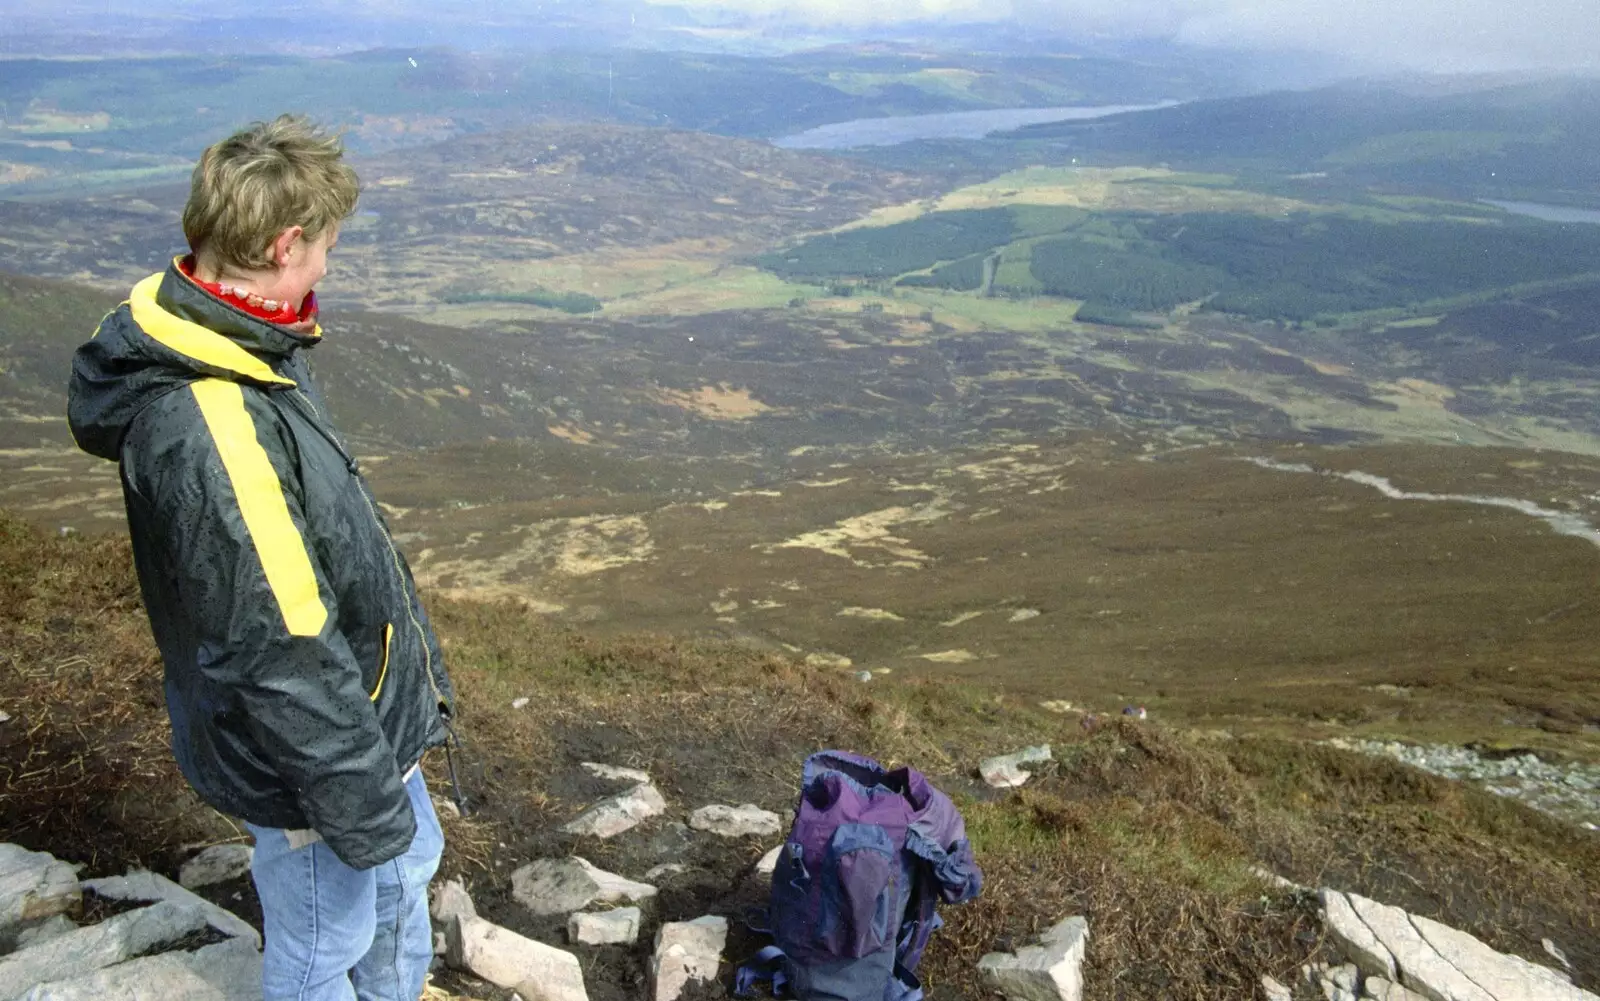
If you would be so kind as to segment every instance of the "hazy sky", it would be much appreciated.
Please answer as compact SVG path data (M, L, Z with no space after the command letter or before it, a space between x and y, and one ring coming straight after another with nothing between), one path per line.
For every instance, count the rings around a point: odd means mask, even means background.
M786 14L797 19L851 23L888 22L926 18L971 21L1018 20L1047 27L1122 37L1157 37L1214 46L1308 49L1419 69L1466 71L1546 67L1600 70L1600 0L650 0L690 7L719 7L754 13Z

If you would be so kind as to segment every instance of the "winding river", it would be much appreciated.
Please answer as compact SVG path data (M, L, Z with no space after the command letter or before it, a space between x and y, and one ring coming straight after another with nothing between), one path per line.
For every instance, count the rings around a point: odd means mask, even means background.
M1581 538L1600 548L1600 530L1585 519L1573 513L1546 508L1526 500L1473 494L1442 494L1406 491L1395 487L1389 479L1360 471L1348 472L1324 470L1300 463L1286 463L1262 457L1252 457L1247 460L1262 468L1274 471L1318 475L1342 479L1372 487L1391 499L1474 504L1512 510L1543 520L1558 534Z

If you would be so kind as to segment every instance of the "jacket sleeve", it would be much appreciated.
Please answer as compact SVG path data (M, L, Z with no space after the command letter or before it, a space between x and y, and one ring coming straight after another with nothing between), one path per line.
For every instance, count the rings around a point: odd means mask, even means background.
M338 631L332 590L307 538L296 458L271 409L249 408L239 384L206 379L169 395L147 411L130 432L123 454L126 475L158 514L185 617L196 633L201 675L242 718L257 751L294 794L309 824L347 865L363 870L401 855L411 843L416 823L396 762L345 636Z

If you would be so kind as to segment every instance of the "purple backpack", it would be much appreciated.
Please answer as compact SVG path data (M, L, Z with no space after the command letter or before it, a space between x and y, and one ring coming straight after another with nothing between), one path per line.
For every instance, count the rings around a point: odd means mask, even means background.
M919 1001L924 994L914 972L932 933L943 923L936 912L938 902L957 903L977 897L982 881L959 814L950 800L908 766L890 772L872 759L833 750L812 755L805 763L797 815L772 877L770 920L774 943L737 972L735 993L744 997L756 981L771 979L775 997L786 990L801 1001Z

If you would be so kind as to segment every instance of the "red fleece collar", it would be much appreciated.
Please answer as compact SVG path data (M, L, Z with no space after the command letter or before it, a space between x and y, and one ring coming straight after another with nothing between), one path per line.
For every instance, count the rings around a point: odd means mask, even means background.
M303 327L308 331L315 326L318 309L315 292L308 292L298 309L285 302L264 299L253 293L247 293L227 283L210 282L199 279L194 272L194 258L188 255L178 262L179 270L195 284L219 300L251 316L269 323L298 329ZM276 307L270 311L267 306Z

